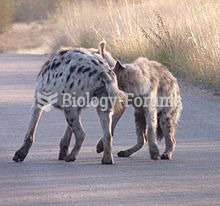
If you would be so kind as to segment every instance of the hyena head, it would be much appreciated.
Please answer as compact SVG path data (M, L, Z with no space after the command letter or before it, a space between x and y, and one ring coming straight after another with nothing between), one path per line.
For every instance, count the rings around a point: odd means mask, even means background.
M127 70L126 66L127 67L126 65L122 65L120 61L118 60L117 59L115 66L114 65L113 70L117 77L118 83L119 88L123 90L126 90L127 85L126 84L127 81L124 81L125 76L127 76Z
M107 42L103 41L99 43L98 47L98 51L97 53L101 55L103 59L105 59L111 68L115 66L116 62L116 61L112 56L110 52L106 51L106 43Z

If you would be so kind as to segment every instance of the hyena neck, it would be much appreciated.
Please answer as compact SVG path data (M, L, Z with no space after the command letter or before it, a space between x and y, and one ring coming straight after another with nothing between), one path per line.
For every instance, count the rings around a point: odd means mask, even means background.
M116 62L116 61L109 52L105 51L104 54L103 58L107 61L108 65L112 68L115 66Z
M118 85L119 88L123 91L127 93L128 93L132 92L129 90L131 90L130 85L131 84L130 79L131 79L127 71L125 70L118 70L120 71L116 70L118 71L114 71L117 77Z

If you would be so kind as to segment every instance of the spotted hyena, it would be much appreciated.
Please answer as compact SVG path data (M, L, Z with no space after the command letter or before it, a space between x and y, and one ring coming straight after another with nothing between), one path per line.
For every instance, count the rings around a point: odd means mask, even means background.
M140 149L144 144L145 140L148 141L150 154L151 159L157 160L158 159L172 159L175 146L175 139L176 127L181 114L182 106L179 86L175 77L169 72L165 66L157 62L148 60L149 59L141 57L129 64L122 64L118 61L115 61L111 54L105 50L105 43L101 42L99 49L99 53L109 62L109 65L115 65L113 69L117 77L119 88L126 93L131 94L130 101L136 111L134 113L137 138L137 144L129 149L119 152L117 156L124 157L128 157ZM157 139L162 139L164 136L166 145L164 153L160 155L157 142ZM115 112L113 117L112 130L112 135L116 125L124 110L119 111L121 112ZM103 144L101 139L97 145L97 151L98 153L103 151ZM147 100L147 105L137 105L137 100ZM159 102L160 105L155 105L155 100L164 100L163 105ZM146 127L147 129L147 136L146 133Z
M65 50L59 51L52 55L44 65L37 78L37 83L35 93L35 97L33 105L31 118L27 132L22 146L15 154L13 158L14 162L23 161L27 155L34 141L34 136L37 125L42 112L43 107L39 107L38 94L57 94L57 101L52 105L56 108L63 109L68 125L60 144L59 160L63 159L68 162L70 161L74 161L79 152L85 138L85 134L80 119L80 113L84 106L74 106L63 107L63 94L67 93L73 95L76 99L80 97L89 97L89 102L93 96L99 98L104 97L108 98L113 96L116 100L114 105L109 102L105 110L101 104L97 106L97 110L100 120L103 132L104 156L103 154L102 164L113 164L112 149L112 137L111 133L112 111L116 109L118 111L122 109L121 105L122 105L126 98L125 93L118 89L116 76L104 59L95 52L84 49L77 49L73 50ZM70 154L68 153L69 141L73 132L75 135L75 145Z

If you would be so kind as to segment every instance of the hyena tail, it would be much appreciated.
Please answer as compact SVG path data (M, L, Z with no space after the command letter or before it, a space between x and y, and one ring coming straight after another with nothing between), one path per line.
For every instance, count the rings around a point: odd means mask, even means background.
M164 136L163 137L163 133L160 125L160 123L158 119L157 128L157 138L160 142L162 140Z
M111 68L115 66L117 61L112 57L111 53L106 50L106 43L105 41L101 41L98 46L98 52L107 62Z
M113 107L115 112L119 112L123 109L126 104L127 100L127 96L124 92L120 90L115 82L110 82L112 83L107 83L106 86L107 91L108 95L108 96L113 98L113 101L110 103L114 103Z
M160 111L157 115L157 138L160 142L162 140L164 136L163 137L163 132L161 126L161 120L160 122L161 118L161 113Z

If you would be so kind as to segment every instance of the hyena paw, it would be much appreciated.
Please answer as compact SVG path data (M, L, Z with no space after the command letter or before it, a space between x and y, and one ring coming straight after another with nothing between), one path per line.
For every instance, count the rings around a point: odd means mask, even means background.
M121 151L117 153L118 157L129 157L131 155L128 151L124 150L126 151Z
M71 155L66 155L68 156L65 156L64 160L67 162L71 162L76 160L76 158L75 157Z
M172 158L172 153L163 153L161 157L162 160L171 160Z
M68 154L68 147L61 147L59 153L58 160L64 160L65 158Z
M158 153L151 153L150 156L152 160L160 160L161 158L160 154Z
M114 164L114 161L112 157L103 157L102 160L102 164Z
M64 160L67 155L67 153L61 153L60 151L58 158L58 160Z
M101 140L97 143L96 148L96 152L99 153L103 152L104 151L103 144L102 140Z
M13 158L13 161L18 162L19 162L23 161L26 157L28 153L28 149L27 149L24 147L21 148L17 151L16 152Z
M160 160L161 158L160 154L159 153L159 149L157 145L155 144L156 145L152 145L150 148L150 156L152 160Z

